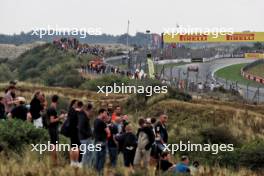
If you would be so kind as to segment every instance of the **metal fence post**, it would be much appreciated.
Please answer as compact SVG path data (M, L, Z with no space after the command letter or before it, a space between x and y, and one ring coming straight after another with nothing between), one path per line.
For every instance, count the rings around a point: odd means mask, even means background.
M260 101L260 87L258 85L257 94L257 102L259 105Z

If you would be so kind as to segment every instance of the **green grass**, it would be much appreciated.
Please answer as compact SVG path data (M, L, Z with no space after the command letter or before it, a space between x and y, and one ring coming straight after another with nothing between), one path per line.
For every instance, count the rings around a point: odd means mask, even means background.
M252 75L264 77L264 64L260 64L256 66L249 69L248 72L249 73L254 74Z
M237 64L226 67L219 70L215 73L216 77L221 77L219 78L227 79L227 80L236 82L236 81L240 84L246 85L248 84L252 86L258 86L263 87L263 85L251 80L248 80L241 75L241 68L242 68L248 64L244 63L242 64Z

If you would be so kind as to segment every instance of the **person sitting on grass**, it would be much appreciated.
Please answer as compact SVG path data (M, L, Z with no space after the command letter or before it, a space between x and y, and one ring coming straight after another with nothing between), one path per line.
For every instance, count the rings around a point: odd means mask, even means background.
M161 158L160 160L157 164L157 169L158 173L160 171L165 172L169 170L169 169L173 167L173 163L172 163L168 160L170 160L170 154L168 152L164 152L161 154Z
M188 165L189 165L189 160L188 156L183 155L181 158L181 162L177 164L176 165L173 170L174 174L176 174L176 175L180 173L187 174L191 173L190 172L190 169Z

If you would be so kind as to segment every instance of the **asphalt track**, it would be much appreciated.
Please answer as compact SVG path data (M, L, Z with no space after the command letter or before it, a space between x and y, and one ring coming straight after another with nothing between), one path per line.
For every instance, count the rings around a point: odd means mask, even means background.
M217 82L223 85L228 89L230 87L231 81L226 82L226 81L218 78L216 79L214 75L214 73L218 70L231 65L243 63L250 63L256 61L252 59L238 58L222 58L220 59L216 59L211 61L200 63L192 63L179 66L176 66L171 69L172 68L167 68L164 72L163 78L164 77L168 79L172 78L181 79L188 79L189 82L193 82L197 83L201 82L203 83L208 82L208 83L212 82L216 83ZM264 102L264 88L259 88L259 96L255 96L258 89L257 87L254 87L238 84L238 89L242 92L242 96L247 100L249 101L260 102ZM110 63L117 62L113 65L118 65L118 61L120 63L122 56L118 56L116 57L108 58L107 57L106 62ZM187 74L187 68L190 66L197 66L199 67L199 71L198 73L194 72L189 72L189 74Z

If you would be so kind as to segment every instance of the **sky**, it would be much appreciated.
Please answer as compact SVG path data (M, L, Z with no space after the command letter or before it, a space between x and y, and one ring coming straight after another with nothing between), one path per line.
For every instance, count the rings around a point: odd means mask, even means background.
M246 30L255 31L264 31L264 0L0 0L0 34L8 34L19 33L22 31L27 32L33 29L40 28L54 27L63 28L74 28L97 29L104 33L117 35L126 33L128 20L130 21L129 34L133 35L137 32L144 32L149 29L152 33L160 33L169 28L174 28L178 25L200 28L231 28L235 31L242 31Z

